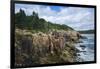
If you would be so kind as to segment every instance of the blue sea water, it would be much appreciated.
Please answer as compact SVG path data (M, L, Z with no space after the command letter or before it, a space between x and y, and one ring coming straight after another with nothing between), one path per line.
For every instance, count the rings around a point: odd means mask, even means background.
M77 57L83 59L83 61L94 61L94 46L95 48L94 43L94 34L83 34L81 35L86 37L86 39L81 39L79 40L83 42L82 43L78 43L76 44L76 48L80 50L80 52L76 53L80 55ZM82 44L85 48L83 50L81 46Z

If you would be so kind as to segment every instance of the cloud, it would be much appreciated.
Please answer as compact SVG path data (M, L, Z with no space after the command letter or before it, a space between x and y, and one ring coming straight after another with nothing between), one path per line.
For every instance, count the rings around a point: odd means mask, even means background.
M19 12L19 10L20 8L24 10L27 15L31 15L33 11L37 12L40 18L43 18L48 21L59 24L65 24L72 27L76 30L83 30L90 29L94 29L94 8L90 8L76 7L64 7L58 6L57 8L59 9L55 9L53 5L54 10L53 8L52 10L52 7L48 5L36 5L22 4L16 4L15 7L15 13ZM59 11L56 10L60 9L59 10Z

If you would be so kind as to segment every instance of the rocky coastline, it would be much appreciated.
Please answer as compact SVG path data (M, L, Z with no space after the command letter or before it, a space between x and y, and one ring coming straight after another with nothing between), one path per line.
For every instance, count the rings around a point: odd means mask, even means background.
M80 51L75 47L76 42L77 43L78 43L80 38L82 38L82 35L81 37L80 33L77 32L72 30L66 31L62 30L58 30L46 33L41 32L35 33L33 33L27 30L16 29L15 32L15 66L22 66L26 65L24 66L34 65L41 64L39 65L44 64L49 64L64 63L71 63L78 62L78 60L76 60L77 56L79 55L76 53ZM81 60L82 62L82 59Z

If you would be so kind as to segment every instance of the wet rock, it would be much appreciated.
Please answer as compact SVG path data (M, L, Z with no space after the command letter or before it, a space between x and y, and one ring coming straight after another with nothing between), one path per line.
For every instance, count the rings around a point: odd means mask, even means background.
M82 52L87 52L85 51L79 51Z
M79 54L77 54L77 56L82 56Z
M82 39L87 39L87 37L83 36L79 37Z
M81 59L83 58L77 57L76 61L77 59L77 62L83 62L85 60Z
M83 50L87 47L84 45L80 45L80 46L82 49Z
M80 50L76 48L76 53L79 53L80 51Z
M77 43L83 43L83 41L79 41L81 40L77 41L75 42Z

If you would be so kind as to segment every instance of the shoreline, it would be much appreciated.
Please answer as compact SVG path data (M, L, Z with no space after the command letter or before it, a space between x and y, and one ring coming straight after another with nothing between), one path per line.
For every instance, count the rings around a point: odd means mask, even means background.
M15 48L16 50L16 56L15 54L16 58L15 61L16 65L21 64L23 64L23 61L26 66L27 64L25 63L29 63L34 65L35 64L44 64L59 63L68 63L79 62L76 60L77 56L77 52L79 51L75 46L76 42L80 39L80 34L78 32L74 31L67 31L67 34L66 31L62 31L62 29L60 32L60 30L51 34L50 32L48 35L44 33L40 32L38 33L34 33L27 31L29 30L24 30L16 29L16 33L15 37L16 36L15 40L16 44ZM30 61L26 62L26 59ZM21 46L19 45L18 44L18 43L22 45ZM20 51L21 57L19 54ZM19 60L18 58L19 56ZM30 59L32 60L29 60Z
M94 43L89 41L94 40L94 34L80 34L83 36L88 37L85 39L81 39L82 42L77 44L76 43L76 48L80 50L79 54L78 52L79 56L77 56L83 59L83 63L85 61L93 61L95 59L91 57L95 56L94 55L93 50L89 47L92 47L90 46L95 44ZM91 37L92 37L92 38L91 39ZM93 44L91 44L91 43L92 43ZM88 47L88 45L89 45L89 46ZM94 49L94 46L93 47Z

